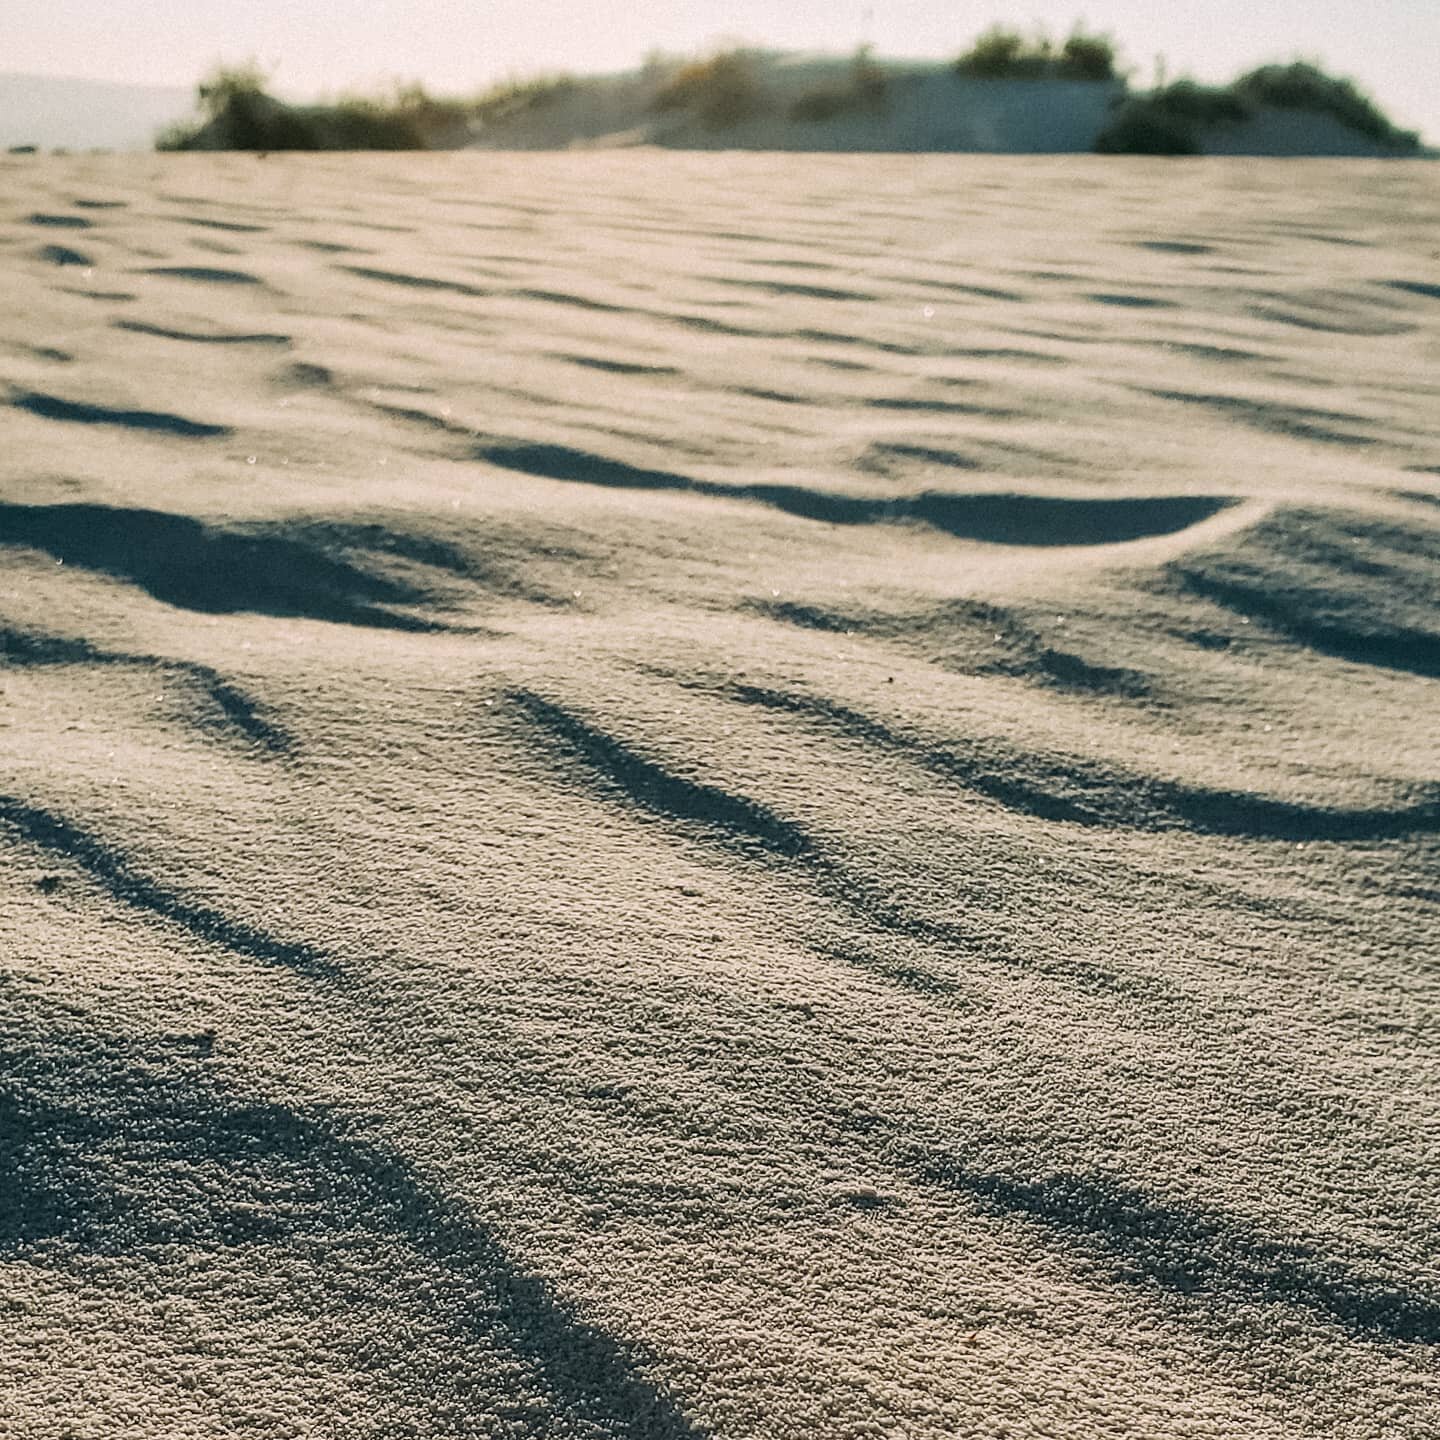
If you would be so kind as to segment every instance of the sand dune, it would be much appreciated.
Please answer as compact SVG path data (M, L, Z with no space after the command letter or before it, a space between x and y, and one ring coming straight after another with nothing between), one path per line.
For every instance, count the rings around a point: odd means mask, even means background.
M936 153L959 152L1038 154L1092 153L1129 91L1123 82L1067 79L983 79L957 75L949 64L864 58L870 77L881 83L879 96L855 98L855 58L782 52L741 51L741 69L747 98L719 123L701 111L655 105L675 67L659 63L621 74L586 76L528 104L518 103L479 119L471 130L446 142L504 151L653 146L684 149L864 153ZM1198 152L1209 155L1376 158L1412 153L1380 142L1327 113L1263 105L1241 120L1195 125L1192 137ZM828 97L835 112L801 119L793 111Z
M0 1435L26 1436L1233 1437L1431 1437L1440 1429L1436 984L1440 782L1440 319L1433 170L1422 164L619 153L537 156L134 157L6 160L0 346L0 956Z

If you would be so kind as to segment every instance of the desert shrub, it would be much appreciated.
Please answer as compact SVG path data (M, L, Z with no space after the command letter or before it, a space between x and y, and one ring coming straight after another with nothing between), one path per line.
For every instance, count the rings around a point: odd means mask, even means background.
M404 121L421 135L432 141L466 125L470 117L472 107L463 100L433 96L419 81L398 86L388 103L382 102L378 108L396 118Z
M1153 92L1148 98L1167 112L1181 119L1200 125L1237 123L1250 117L1253 112L1245 98L1232 87L1205 86L1187 77Z
M954 67L957 73L975 78L995 79L1008 78L1032 78L1043 72L1052 62L1050 42L1042 37L1030 42L1018 31L997 25L980 34L969 50L956 61Z
M765 107L765 96L751 52L735 49L684 64L661 86L651 103L653 109L663 112L682 110L691 111L710 129L728 128L760 113Z
M1234 91L1252 104L1329 114L1348 128L1381 144L1409 151L1419 148L1419 139L1416 133L1398 129L1370 98L1349 79L1330 76L1310 62L1263 65L1241 76L1234 84Z
M1061 49L1058 65L1063 77L1099 82L1112 81L1120 79L1115 45L1108 36L1092 35L1078 29L1066 39Z
M1192 155L1201 153L1196 124L1183 115L1177 113L1151 96L1129 98L1120 106L1111 122L1097 136L1094 146L1095 152L1105 154L1168 155Z
M236 137L240 142L255 138L262 123L260 117L267 106L275 104L264 94L265 75L253 60L237 66L220 66L200 81L196 91L197 107L203 118L199 121L180 121L169 126L156 138L156 148L162 150L185 150L199 148L217 148L213 141ZM236 143L223 148L262 148L258 145Z
M1406 154L1419 149L1418 135L1397 129L1351 81L1330 77L1311 64L1298 62L1290 65L1268 65L1246 73L1229 87L1205 86L1186 78L1125 101L1096 142L1095 150L1105 153L1165 154L1196 154L1201 150L1199 136L1203 127L1237 123L1252 117L1262 105L1330 114L1352 131Z
M277 128L300 143L274 144L259 147L273 149L383 150L409 150L430 148L417 117L390 109L380 102L362 99L349 99L333 105L296 108L283 107Z
M954 64L956 73L973 78L994 79L1061 79L1095 81L1112 81L1119 78L1115 46L1108 36L1090 34L1078 28L1058 47L1042 32L1029 39L1016 30L997 25L984 32Z
M789 112L791 119L803 122L818 122L861 111L880 113L886 108L889 98L889 76L872 58L871 46L862 46L856 52L851 62L848 75L844 82L814 87L800 95L790 106Z
M214 118L199 126L179 126L161 134L156 143L158 149L177 150L313 151L322 150L391 150L428 148L424 137L411 119L388 111L374 101L351 100L325 106L291 107L262 94L258 97L234 95Z
M1191 155L1201 153L1200 132L1204 127L1243 121L1253 113L1250 103L1232 88L1204 86L1187 78L1123 100L1112 121L1095 140L1096 152L1159 155Z
M200 110L209 119L215 119L227 111L235 101L250 103L264 96L264 88L268 78L255 59L232 66L219 66L202 80L197 87L197 99Z
M505 80L483 92L468 104L470 118L484 125L497 124L553 103L576 90L577 82L574 77L563 73L554 73Z
M265 92L266 77L253 63L218 69L200 83L196 93L202 120L171 125L156 138L157 150L232 150L277 151L424 149L465 121L464 104L436 99L418 85L403 86L385 100L351 96L330 104L291 106Z

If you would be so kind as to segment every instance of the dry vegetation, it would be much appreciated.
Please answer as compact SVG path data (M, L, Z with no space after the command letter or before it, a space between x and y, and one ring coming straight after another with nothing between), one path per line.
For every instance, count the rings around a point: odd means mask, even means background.
M1420 151L1419 134L1397 128L1351 80L1331 76L1310 62L1296 62L1286 65L1266 65L1243 74L1228 87L1204 86L1188 78L1124 99L1113 120L1097 139L1096 148L1100 153L1202 154L1205 129L1240 124L1265 108L1302 111L1334 118L1345 128L1401 155Z
M197 86L198 120L173 125L156 140L157 150L323 151L328 150L419 150L453 148L487 125L497 124L544 105L568 92L577 82L561 74L502 82L468 99L434 97L421 83L400 84L388 97L350 96L326 104L290 105L267 93L267 76L253 63L218 69Z
M768 97L759 75L757 56L749 49L735 48L682 64L657 92L651 106L658 113L689 112L711 129L725 129L758 115L767 108Z
M1115 44L1108 36L1090 34L1079 27L1057 46L1043 31L1028 39L1021 32L1004 26L995 26L985 32L954 64L957 73L971 78L1069 80L1104 82L1120 80Z

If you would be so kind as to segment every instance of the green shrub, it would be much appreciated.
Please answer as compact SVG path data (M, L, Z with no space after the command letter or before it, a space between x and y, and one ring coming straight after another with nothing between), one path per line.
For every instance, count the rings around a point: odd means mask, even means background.
M869 45L858 48L851 62L849 75L844 83L816 87L800 95L789 107L790 119L802 122L818 122L857 112L882 113L889 103L889 76L872 58Z
M156 138L157 150L313 151L318 150L403 150L428 148L464 123L468 112L463 103L437 100L417 84L399 88L389 99L345 98L331 104L291 106L274 98L265 91L266 77L253 62L240 66L219 68L201 82L196 93L202 120L171 125Z
M196 91L197 107L204 118L197 122L177 122L169 126L157 137L156 148L162 150L185 150L197 148L217 148L209 143L211 138L226 139L235 134L243 139L252 138L257 133L263 108L275 104L264 93L265 76L256 63L252 61L230 67L220 66L200 81ZM257 145L236 144L224 148L262 148Z
M1096 139L1096 152L1162 155L1188 155L1201 153L1200 132L1203 127L1244 121L1253 113L1250 104L1232 88L1205 87L1190 79L1183 79L1141 95L1129 97L1120 105L1113 120Z
M1416 133L1398 129L1351 80L1328 75L1309 62L1295 62L1287 65L1272 64L1259 67L1241 76L1234 84L1235 92L1253 104L1328 114L1350 129L1378 143L1406 151L1419 149L1419 138Z
M1105 154L1168 155L1193 155L1201 152L1195 123L1150 96L1127 99L1095 141L1095 152Z
M1056 79L1104 82L1119 79L1115 46L1108 36L1092 35L1078 27L1058 49L1042 31L1029 40L1017 30L997 25L982 33L969 50L956 61L953 67L957 73L971 78L994 79Z
M380 102L350 98L334 105L286 109L278 126L298 142L285 145L276 144L260 148L283 149L366 150L413 150L430 148L427 139L416 116L387 109Z
M1116 62L1116 51L1113 41L1107 36L1090 35L1077 28L1067 39L1062 47L1058 64L1064 77L1098 82L1113 81L1120 78Z
M994 79L1011 78L1031 78L1050 66L1052 58L1049 41L1041 37L1029 43L1019 31L997 25L983 32L968 51L955 62L954 68L958 73L974 78Z
M740 48L683 64L660 88L651 103L653 109L662 112L690 110L710 129L729 128L762 112L766 103L765 93L757 75L753 54Z
M227 110L235 100L248 103L262 96L268 77L253 58L248 61L232 66L220 65L200 82L197 88L197 99L200 110L209 119L216 119Z
M324 106L290 107L264 94L256 98L239 94L228 99L224 109L200 126L173 126L156 139L157 150L315 151L320 150L403 150L428 148L426 137L410 117L388 111L374 101L352 100Z
M1351 81L1333 78L1308 63L1263 66L1244 75L1228 88L1205 86L1187 78L1125 100L1094 145L1100 153L1195 154L1201 152L1200 133L1206 127L1237 123L1253 117L1261 106L1304 110L1332 115L1350 130L1405 154L1419 150L1418 135L1397 129Z
M1241 122L1251 117L1253 110L1248 101L1231 87L1204 86L1186 77L1153 92L1149 98L1175 117L1201 125L1209 125Z

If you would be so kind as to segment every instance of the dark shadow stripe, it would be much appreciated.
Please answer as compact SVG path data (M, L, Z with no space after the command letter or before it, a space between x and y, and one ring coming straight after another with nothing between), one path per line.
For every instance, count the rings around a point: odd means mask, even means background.
M268 232L269 226L236 222L231 222L199 217L181 217L184 224L227 232L253 234Z
M505 293L514 298L560 305L597 313L620 314L642 314L649 313L630 306L600 301L572 294L538 289L520 288Z
M992 1212L1030 1219L1082 1249L1120 1261L1118 1273L1132 1283L1146 1283L1193 1299L1299 1305L1363 1336L1426 1344L1440 1342L1440 1297L1424 1288L1356 1270L1347 1260L1326 1256L1298 1242L1268 1238L1242 1221L1196 1207L1168 1203L1131 1184L1106 1177L1059 1172L1022 1178L980 1170L948 1156L915 1156L911 1164L923 1179L971 1198ZM1377 1273L1384 1260L1375 1256Z
M293 748L293 740L282 728L262 718L258 705L211 666L148 655L100 650L86 642L0 627L0 663L21 666L128 666L175 676L199 688L236 732L273 754L288 754ZM210 728L198 719L201 728Z
M52 228L85 229L92 228L93 222L80 216L35 212L28 217L29 223L33 225Z
M798 827L746 798L672 774L570 712L528 691L514 690L506 695L540 730L579 757L626 798L645 811L668 820L698 824L727 838L787 859L813 857L815 847Z
M114 425L125 428L163 433L188 438L204 438L232 434L231 427L192 421L180 416L161 412L115 409L83 402L74 402L39 393L12 389L10 403L15 407L47 419L74 423Z
M1104 993L1124 992L1148 999L1166 999L1171 992L1163 982L1145 976L1122 974L1080 959L1055 962L1040 954L1017 954L992 934L961 923L915 914L878 885L827 856L798 824L781 818L756 801L676 776L565 709L522 689L507 696L548 737L589 768L592 784L636 818L636 811L697 831L702 840L736 849L747 859L797 861L807 882L865 926L1016 968L1033 969L1079 989ZM824 953L871 971L931 998L947 989L947 981L913 967L888 965L884 968L844 948L830 947Z
M321 951L306 944L284 942L213 909L190 902L172 890L134 871L122 853L61 817L8 796L0 795L0 825L5 825L21 839L58 858L75 863L96 881L113 899L176 924L198 938L249 959L280 965L314 978L338 978L339 966Z
M49 244L36 251L36 258L53 265L65 267L69 266L89 268L93 266L93 259L84 253L69 247L55 244Z
M1292 584L1267 585L1260 575L1245 578L1178 564L1171 571L1186 590L1242 616L1256 618L1310 649L1355 664L1367 665L1429 677L1440 677L1440 635L1396 624L1367 630L1362 623L1347 624L1339 617L1327 618L1325 611L1336 608L1334 596L1317 593L1308 596L1298 593Z
M1440 796L1405 806L1356 809L1307 805L1242 792L1193 787L1072 756L1034 754L992 740L963 746L953 740L941 743L903 735L871 717L831 701L746 685L733 685L727 691L741 702L786 712L831 726L845 735L898 755L999 803L1042 820L1151 831L1181 828L1204 834L1268 841L1366 841L1440 833Z
M1112 499L1077 499L1009 493L951 494L932 492L910 497L880 498L846 496L799 486L762 484L733 486L642 467L556 444L490 444L477 448L476 458L496 466L544 478L614 488L671 491L759 503L797 517L841 525L917 522L958 538L998 544L1049 546L1113 544L1180 531L1211 517L1234 502L1229 497L1171 496Z
M1440 300L1440 285L1414 281L1397 280L1383 282L1390 288L1432 300Z
M493 290L476 287L464 283L361 266L339 265L337 269L356 276L376 281L410 288L457 294L468 297L487 297L495 293Z
M260 286L264 283L257 277L246 272L220 268L189 266L169 266L165 267L151 267L142 272L160 277L177 278L203 283L239 286Z
M1368 425L1376 423L1362 416L1259 401L1243 397L1130 387L1139 393L1188 405L1206 408L1235 419L1258 430L1290 437L1337 445L1366 446L1378 443L1375 437L1337 428L1332 422Z
M456 550L424 536L412 537L377 524L349 525L310 520L251 527L209 525L188 516L150 510L79 503L43 506L0 503L0 546L19 545L41 550L70 565L110 575L138 585L163 602L210 615L249 612L420 633L442 630L444 625L382 606L428 604L434 596L419 585L361 568L348 557L358 552L380 563L394 555L433 565L463 563Z
M911 613L841 612L780 601L756 599L744 603L742 608L778 622L826 632L858 635L911 648L928 662L957 673L1009 676L1074 694L1116 696L1133 699L1153 697L1159 688L1150 675L1127 667L1099 665L1076 653L1051 646L1011 608L966 600L948 601Z
M222 333L204 333L179 330L126 319L120 319L113 322L114 327L125 331L178 341L213 344L250 344L288 346L291 342L289 336L277 333L263 332L226 334Z

